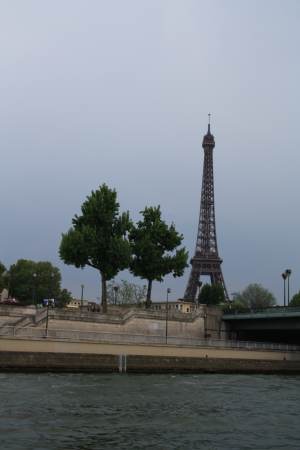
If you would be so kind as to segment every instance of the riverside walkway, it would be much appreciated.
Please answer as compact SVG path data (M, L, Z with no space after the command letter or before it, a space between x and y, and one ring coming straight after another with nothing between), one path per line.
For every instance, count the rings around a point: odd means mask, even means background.
M50 371L135 372L159 373L170 372L180 373L184 372L199 373L203 372L220 373L300 373L300 349L293 346L278 346L271 344L209 340L185 340L169 337L167 342L162 342L162 337L131 335L122 336L96 333L90 334L60 330L56 330L47 336L40 336L35 332L30 335L31 330L26 328L16 335L8 334L0 336L0 370Z
M181 338L170 336L120 333L98 332L91 332L75 330L53 329L49 329L30 327L16 328L12 326L7 326L4 328L0 329L0 339L7 339L7 338L35 340L44 339L62 341L67 341L120 344L165 345L183 347L202 348L200 347L211 348L234 349L257 350L265 350L289 352L300 352L300 346L294 345L266 342L240 341L236 340L214 339L203 339Z

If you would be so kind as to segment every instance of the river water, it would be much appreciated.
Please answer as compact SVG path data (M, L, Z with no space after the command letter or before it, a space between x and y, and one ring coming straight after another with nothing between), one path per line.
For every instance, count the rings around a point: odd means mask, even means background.
M300 450L300 376L248 375L154 375L82 374L28 374L0 373L0 450L91 450L98 449L135 450L146 449L165 450L169 449L188 450L196 449L207 450L287 450Z

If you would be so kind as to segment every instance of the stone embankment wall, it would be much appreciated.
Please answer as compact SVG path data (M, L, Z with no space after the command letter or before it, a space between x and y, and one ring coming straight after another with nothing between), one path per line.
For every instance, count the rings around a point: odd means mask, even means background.
M133 334L150 336L151 335L159 335L164 336L166 329L166 320L160 317L155 318L150 316L133 315L123 320L111 322L107 320L102 322L82 320L83 321L73 320L71 317L67 319L65 318L59 319L54 316L49 320L49 328L52 330L57 330L61 329L68 330L77 330L83 332L89 332L127 334ZM204 334L203 318L199 316L190 321L176 320L168 320L168 334L171 336L191 338L198 338L203 336Z
M108 314L83 310L69 310L49 309L49 315L48 326L49 330L63 330L89 332L145 335L146 336L164 336L166 332L166 323L167 319L165 311L161 311L143 310L139 308L121 308L110 306ZM182 313L174 311L169 311L168 318L168 335L173 337L199 339L208 338L218 339L226 337L226 332L222 328L221 311L216 308L207 308L205 305L200 307L195 311L190 313ZM23 308L11 306L0 306L0 327L4 325L11 326L16 326L16 328L29 327L41 328L45 327L46 315L46 308L37 310L33 307Z
M151 336L149 335L163 336L166 332L166 312L160 312L148 311L136 309L132 309L124 313L102 315L98 313L74 311L73 312L59 311L53 311L50 315L49 328L53 329L76 330L84 332L101 332L133 334ZM225 332L221 328L221 312L215 308L200 307L197 311L186 314L178 312L169 312L168 319L168 335L181 338L186 338L201 339L207 337L218 339L225 336Z

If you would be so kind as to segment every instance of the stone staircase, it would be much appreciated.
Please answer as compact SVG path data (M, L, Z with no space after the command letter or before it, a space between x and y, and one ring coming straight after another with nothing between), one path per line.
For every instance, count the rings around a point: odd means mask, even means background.
M16 334L17 330L22 328L35 326L36 323L37 311L35 308L21 308L12 306L0 307L0 335Z

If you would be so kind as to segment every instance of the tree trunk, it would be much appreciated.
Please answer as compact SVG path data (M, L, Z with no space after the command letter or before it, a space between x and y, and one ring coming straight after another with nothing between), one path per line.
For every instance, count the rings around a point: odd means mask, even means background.
M146 308L150 308L151 306L151 298L152 284L152 280L148 280L147 296L146 299Z
M102 272L101 275L101 283L102 299L101 297L102 312L105 313L107 312L107 292L106 279L104 274Z

